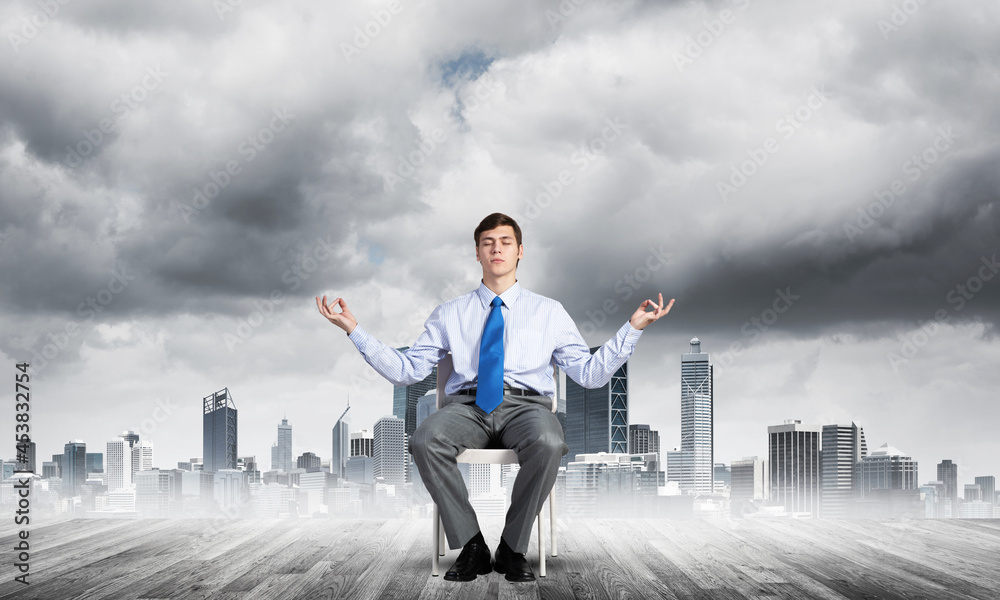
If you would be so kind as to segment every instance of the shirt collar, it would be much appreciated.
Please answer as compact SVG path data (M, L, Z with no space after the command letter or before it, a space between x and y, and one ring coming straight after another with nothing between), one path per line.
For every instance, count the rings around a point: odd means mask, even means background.
M501 294L499 295L504 305L510 308L519 296L521 295L522 289L519 282L515 281L513 285ZM497 295L491 290L481 281L479 288L476 290L479 298L483 304L484 309L489 309L493 300Z

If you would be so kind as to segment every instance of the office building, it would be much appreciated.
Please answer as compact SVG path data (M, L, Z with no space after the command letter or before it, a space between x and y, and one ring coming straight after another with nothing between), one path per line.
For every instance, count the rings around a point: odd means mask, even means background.
M69 497L80 495L80 488L86 481L86 444L81 440L75 440L65 444L62 459L62 469L63 491L64 496Z
M787 512L802 515L819 516L821 487L820 476L820 443L822 428L817 425L804 425L798 420L789 420L782 425L768 426L769 448L770 489L769 493L771 502L784 507Z
M395 417L384 417L375 422L373 434L373 475L377 482L388 484L401 485L405 483L406 474L407 454L405 427L403 420Z
M868 456L861 459L856 466L856 475L858 484L857 493L857 498L866 498L878 490L918 490L918 466L916 461L896 448L888 444L884 444Z
M296 468L308 470L319 470L321 467L321 460L319 456L311 452L305 452L296 459Z
M20 442L17 443L16 448L18 462L16 466L16 470L25 472L40 473L36 470L37 462L36 455L37 447L35 441L31 441L26 445ZM19 461L22 456L25 460L23 462Z
M996 504L996 491L995 476L980 476L974 478L975 484L980 486L982 493L982 500L991 504Z
M958 470L958 465L947 459L937 465L937 480L943 483L944 487L942 495L939 502L948 506L946 510L951 517L958 517L958 492L957 488Z
M348 406L335 423L332 429L332 451L330 465L331 472L339 478L346 478L346 465L348 458L353 455L350 452L350 437L349 430L350 424L346 417L347 413L350 408L349 403Z
M723 463L716 463L713 468L713 477L716 493L723 493L726 489L731 487L731 467Z
M681 439L680 450L685 454L682 460L680 487L682 491L703 494L711 494L714 490L713 470L714 460L714 416L713 367L708 353L702 352L700 340L696 337L690 340L690 351L681 355Z
M97 452L95 453L86 453L86 469L87 473L104 473L104 457L103 453Z
M163 471L154 468L141 470L136 473L135 496L135 508L143 517L165 517L169 515L171 503L176 494L175 486L179 484L172 471Z
M735 460L731 463L730 504L733 516L742 516L756 512L761 505L769 498L769 477L767 461L754 456L739 460Z
M293 466L292 435L292 427L284 417L281 422L277 427L277 439L271 450L271 470L290 471Z
M657 455L657 460L660 461L660 440L658 430L651 430L649 425L645 424L630 424L629 429L629 454L645 454L652 453Z
M857 494L856 467L857 463L867 456L867 445L862 427L853 422L849 424L832 424L823 426L821 447L822 453L822 477L821 481L822 499L822 516L827 517L842 518L848 516L854 499Z
M135 474L141 471L151 470L153 467L153 445L151 441L143 440L134 444L132 448L132 463L133 481L135 481Z
M371 457L373 454L373 436L370 430L362 429L350 434L350 440L349 457L355 457L364 456Z
M425 419L437 409L437 396L436 389L429 391L417 401L416 426L419 427Z
M127 440L120 437L106 442L106 482L109 492L126 489L132 489L133 485L132 462L132 451Z
M212 472L218 472L225 469L237 469L237 433L238 413L228 387L203 398L203 458L204 470Z
M435 366L427 377L419 382L405 386L394 386L393 397L393 415L405 422L405 435L411 436L417 425L417 404L420 398L430 391L436 389L437 381L437 367ZM407 350L408 346L397 349L403 351Z
M570 450L565 458L567 461L579 454L612 453L624 454L628 452L628 363L626 362L613 375L610 381L603 386L593 389L584 388L570 378L566 379L566 403L565 440ZM600 347L590 348L591 355Z
M355 456L348 459L345 472L345 477L348 482L363 484L370 484L374 482L373 458L369 456L361 455Z

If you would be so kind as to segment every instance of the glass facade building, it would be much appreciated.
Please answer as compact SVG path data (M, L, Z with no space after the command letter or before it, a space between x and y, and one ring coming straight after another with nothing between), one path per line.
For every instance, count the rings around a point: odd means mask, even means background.
M277 440L275 444L272 448L271 465L271 470L278 470L287 472L291 470L293 466L292 437L292 426L288 424L287 419L282 419L281 423L277 427Z
M589 454L603 452L624 454L628 453L629 418L628 413L628 361L613 374L609 382L603 386L591 389L585 388L569 378L566 379L566 393L565 440L569 450L563 462L574 462L577 454ZM591 355L600 347L590 348Z
M437 367L435 366L430 374L422 381L406 386L394 386L393 397L393 415L404 421L406 435L411 436L417 425L417 403L427 392L436 389L437 381ZM402 347L397 350L404 351L409 347Z
M680 482L680 490L697 493L709 494L714 492L714 419L713 366L710 362L709 354L701 351L700 341L697 337L690 340L690 352L681 355L681 438L680 451L684 453Z
M65 444L62 463L63 494L68 497L80 495L80 486L86 482L86 444L80 440L75 440Z
M237 410L227 387L221 390L203 398L204 415L203 420L203 466L204 471L217 472L226 469L237 469Z

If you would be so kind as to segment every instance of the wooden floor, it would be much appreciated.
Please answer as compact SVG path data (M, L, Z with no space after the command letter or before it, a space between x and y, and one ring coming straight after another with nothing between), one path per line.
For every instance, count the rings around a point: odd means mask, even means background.
M548 577L529 584L511 584L494 572L469 583L451 583L430 575L430 523L425 519L281 520L234 520L213 525L210 521L77 519L30 529L30 586L13 582L15 538L6 522L0 536L0 598L33 598L52 600L79 598L163 599L168 598L255 599L424 598L630 598L735 599L745 598L1000 599L1000 520L897 521L755 520L723 521L693 520L561 520L559 556L548 560ZM484 528L488 542L494 547L501 527L497 524ZM452 564L458 551L451 551L441 560L444 568ZM533 544L527 556L534 567L538 556Z

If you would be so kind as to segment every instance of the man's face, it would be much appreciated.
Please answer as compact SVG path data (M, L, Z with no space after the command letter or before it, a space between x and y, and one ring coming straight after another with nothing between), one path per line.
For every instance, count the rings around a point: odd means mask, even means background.
M518 245L513 227L505 225L484 232L480 235L479 244L476 249L476 259L481 262L484 275L490 274L495 277L506 275L516 270L517 261L523 257L523 245Z

